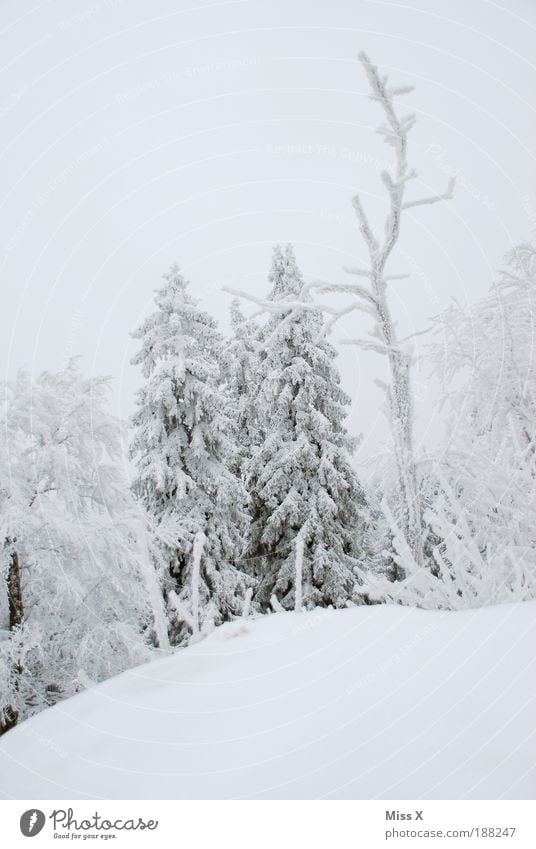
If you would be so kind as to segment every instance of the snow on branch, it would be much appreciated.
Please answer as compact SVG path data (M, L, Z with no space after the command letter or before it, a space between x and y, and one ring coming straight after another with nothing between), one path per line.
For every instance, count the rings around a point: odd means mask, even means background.
M363 238L372 257L376 256L378 253L380 248L379 243L373 232L361 202L359 195L355 195L352 201L353 206L356 213Z
M406 202L401 206L405 210L414 207L424 205L429 205L446 200L452 199L456 180L453 176L449 182L446 190L444 193Z
M327 336L342 317L354 311L368 314L374 321L376 335L390 343L386 346L354 338L344 340L344 344L355 344L383 354L400 355L400 350L397 346L386 297L387 282L409 278L409 274L385 274L385 267L398 241L403 211L416 206L429 205L452 198L455 180L451 178L445 192L427 197L405 201L405 192L408 182L417 177L417 171L407 164L407 138L415 122L415 114L399 115L393 99L412 90L412 86L387 87L387 77L382 75L366 54L361 51L359 58L367 77L371 91L371 99L379 103L384 113L384 119L377 131L396 152L393 171L382 171L381 178L387 192L389 207L382 238L375 233L359 194L353 197L352 202L362 236L368 251L370 266L366 267L344 266L343 270L347 273L363 279L363 284L332 283L316 280L304 284L295 299L276 301L257 297L241 290L225 287L225 291L256 304L262 312L281 314L280 324L264 342L258 343L258 347L266 348L272 343L280 329L293 322L301 310L319 310L327 316L322 336ZM342 307L327 303L320 296L330 294L348 295L351 300Z
M199 637L200 624L199 617L199 595L200 573L200 566L206 539L205 535L202 531L198 531L195 536L193 544L192 561L191 589L192 605L193 635L194 640Z
M352 333L343 342L387 357L391 382L385 387L388 400L387 407L397 466L397 496L400 506L397 515L401 517L403 526L400 530L405 559L411 558L420 567L424 559L422 532L422 511L416 469L411 381L411 360L399 341L388 295L390 281L404 279L408 275L387 273L387 266L398 244L404 212L413 207L434 204L452 197L455 182L451 179L444 193L406 201L406 191L409 183L417 178L417 171L407 162L408 136L416 121L414 113L401 114L394 99L411 91L409 86L392 87L364 52L359 57L370 87L370 97L380 105L384 116L377 131L393 151L393 165L380 175L387 197L387 213L383 229L374 227L359 193L353 197L352 202L361 235L368 253L366 267L351 267L345 271L363 281L357 285L315 282L304 285L294 300L282 301L263 300L249 294L228 290L233 294L238 294L262 307L266 312L280 314L281 321L262 344L266 347L272 344L282 327L295 320L301 310L320 310L326 317L320 336L326 336L346 314L357 312L367 314L372 320L373 325L369 332L373 339L362 339L361 327L356 335ZM326 296L336 294L346 296L346 303L334 305Z
M344 345L351 345L359 347L364 350L369 350L384 355L388 355L389 353L400 354L399 347L389 346L381 342L378 342L361 338L349 338L339 340L339 344Z

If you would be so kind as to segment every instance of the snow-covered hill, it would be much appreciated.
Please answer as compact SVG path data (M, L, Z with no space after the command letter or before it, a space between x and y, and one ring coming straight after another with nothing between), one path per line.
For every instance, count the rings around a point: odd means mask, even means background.
M392 606L267 616L260 620L228 624L197 645L124 674L67 701L24 723L0 739L0 795L4 798L317 798L532 798L536 797L536 603L465 612L437 613Z

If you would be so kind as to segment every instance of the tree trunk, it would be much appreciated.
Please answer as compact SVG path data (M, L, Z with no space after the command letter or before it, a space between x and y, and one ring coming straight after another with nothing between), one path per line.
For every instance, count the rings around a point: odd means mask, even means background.
M18 552L13 549L10 555L7 583L9 622L9 630L13 631L22 625L24 617L21 576ZM18 711L11 705L5 705L0 710L0 736L15 726L19 717ZM17 681L22 672L22 668L18 662L13 670ZM5 546L11 546L15 541L8 538Z
M23 610L22 587L18 552L14 549L10 556L7 585L9 614L9 628L12 632L23 623L24 612ZM11 540L7 540L7 545L11 544Z
M423 565L421 510L420 497L416 473L413 434L413 414L410 378L410 364L406 355L399 349L386 297L385 284L383 280L383 266L375 270L373 286L377 306L378 322L387 348L391 377L389 392L390 413L401 510L402 530L417 567ZM395 579L404 577L397 574Z
M391 400L392 427L395 446L395 453L402 510L402 521L404 534L417 566L423 565L421 514L422 510L416 473L413 437L412 404L409 364L402 354L392 355L391 362L392 381Z
M9 704L0 711L0 737L16 725L19 717L18 711L11 707Z

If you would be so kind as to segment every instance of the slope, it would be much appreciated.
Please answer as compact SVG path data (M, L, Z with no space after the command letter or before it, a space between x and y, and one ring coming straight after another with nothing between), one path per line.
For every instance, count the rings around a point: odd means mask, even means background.
M66 701L25 722L0 740L0 797L5 798L442 798L534 798L536 794L536 679L534 674L536 634L536 604L529 603L462 612L430 612L395 606L274 614L257 620L227 624L196 645L123 674Z

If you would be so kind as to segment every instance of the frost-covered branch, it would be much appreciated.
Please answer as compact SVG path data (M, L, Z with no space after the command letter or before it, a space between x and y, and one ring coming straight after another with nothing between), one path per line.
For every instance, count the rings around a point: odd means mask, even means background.
M394 354L399 353L398 349L387 346L380 342L376 342L371 339L369 340L361 338L349 338L339 340L339 344L344 345L350 345L359 347L364 350L370 350L382 355Z
M387 195L387 214L382 234L374 228L360 195L356 194L352 200L361 235L367 249L369 263L367 267L346 267L345 272L364 280L362 284L312 282L304 285L298 297L283 301L264 301L247 293L228 290L260 306L264 311L282 315L280 327L293 322L300 311L320 309L326 316L323 334L329 333L344 316L354 312L364 313L373 320L372 341L355 335L342 341L387 356L390 370L390 384L387 388L391 429L398 480L398 518L415 561L422 564L422 513L416 476L413 437L413 410L410 381L410 357L402 348L397 336L388 296L389 282L406 278L405 274L386 274L386 268L398 242L404 210L417 206L432 205L449 199L453 196L454 178L450 181L444 193L406 201L406 188L417 176L417 171L407 163L408 137L415 123L415 115L400 113L396 99L412 91L412 86L390 86L387 79L362 51L359 57L370 87L372 100L378 103L383 113L383 121L377 131L394 151L394 162L391 170L384 170L380 176ZM337 307L321 297L332 294L346 296L348 300ZM266 348L270 347L277 334L277 330L261 343Z
M455 178L453 177L449 182L446 190L444 193L406 202L403 204L402 209L406 210L410 208L422 205L431 205L444 200L449 200L453 198L453 194L455 183Z

